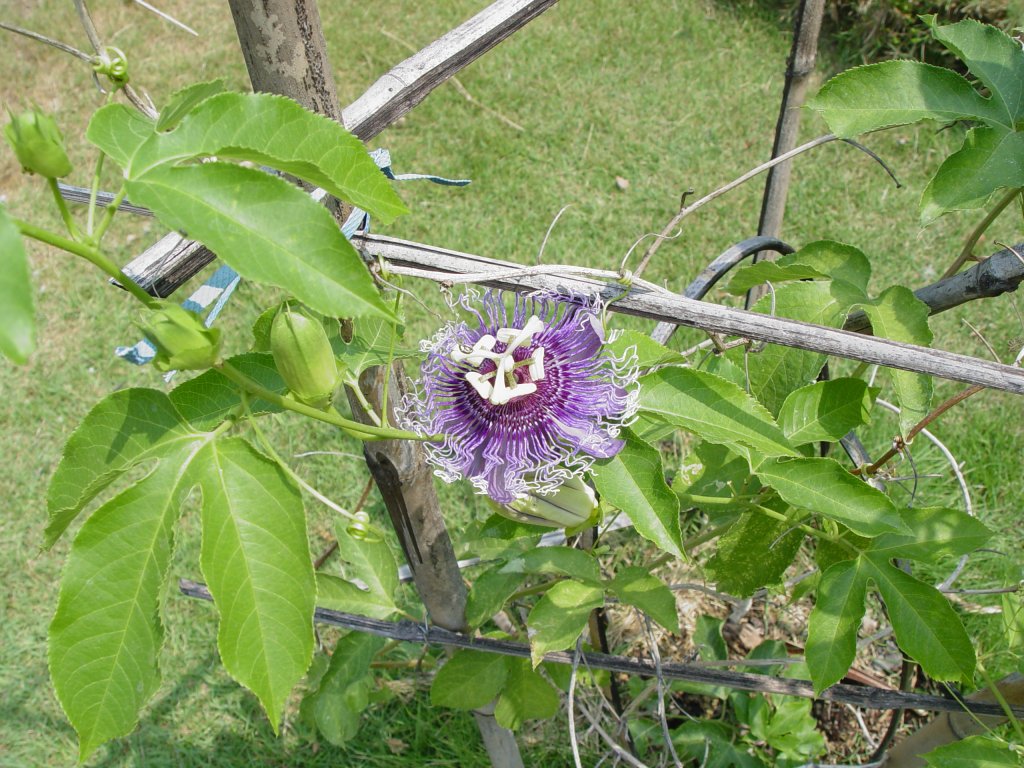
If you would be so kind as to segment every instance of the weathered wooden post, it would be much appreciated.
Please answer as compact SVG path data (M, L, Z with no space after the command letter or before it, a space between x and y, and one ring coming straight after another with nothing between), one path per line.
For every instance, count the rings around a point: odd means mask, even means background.
M385 441L364 444L364 456L383 498L405 554L421 598L432 622L451 631L465 631L466 591L421 445L411 441ZM254 89L287 95L307 107L341 122L342 118L315 0L229 0L245 61ZM489 710L474 713L494 768L522 768L522 762L513 733L499 726ZM367 370L360 378L360 385L371 404L380 409L385 377L391 376L391 404L400 399L403 388L403 371L399 362L391 369L378 367ZM355 418L366 418L361 405L352 398Z

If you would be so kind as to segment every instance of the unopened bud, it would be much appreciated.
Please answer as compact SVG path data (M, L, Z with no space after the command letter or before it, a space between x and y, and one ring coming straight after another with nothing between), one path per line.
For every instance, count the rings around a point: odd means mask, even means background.
M552 493L548 494L529 493L524 497L500 508L501 513L512 519L531 524L552 527L575 528L595 520L598 507L597 500L593 490L578 477L573 476Z
M321 320L285 303L271 325L270 344L275 364L285 383L298 400L316 408L326 408L330 403L333 392L338 381L338 368L331 345Z
M160 308L147 313L138 325L147 339L158 350L152 364L160 371L196 369L204 369L213 365L219 357L221 344L221 333L219 329L207 328L197 314L171 302L163 302Z
M36 107L17 116L10 112L10 123L3 128L6 139L14 151L18 160L26 172L35 173L48 178L58 178L68 175L73 168L64 148L63 137L53 117L43 112Z

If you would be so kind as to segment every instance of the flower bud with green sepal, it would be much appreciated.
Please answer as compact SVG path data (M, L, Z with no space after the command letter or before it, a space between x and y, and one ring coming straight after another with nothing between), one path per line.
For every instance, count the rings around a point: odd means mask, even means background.
M71 173L72 165L65 150L63 136L53 117L36 107L17 116L10 112L10 123L3 128L6 139L14 151L25 172L35 173L48 178L61 178Z
M137 324L147 339L158 350L152 364L160 371L197 369L205 369L214 365L220 356L221 342L221 333L219 329L207 328L197 314L171 302L160 302L159 308L147 312L142 321Z
M298 400L313 407L324 409L328 407L339 378L338 366L327 334L321 321L303 309L286 302L277 314L271 327L270 340L271 351L277 368L289 389Z
M496 505L501 514L511 519L530 524L551 527L578 528L596 524L599 514L599 507L594 491L581 478L573 476L552 493L548 494L529 492L522 497L506 505Z

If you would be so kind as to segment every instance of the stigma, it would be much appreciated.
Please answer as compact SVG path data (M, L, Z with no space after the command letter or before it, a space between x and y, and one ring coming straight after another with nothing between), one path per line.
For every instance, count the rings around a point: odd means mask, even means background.
M537 391L536 381L542 380L545 376L543 347L536 347L529 358L517 363L513 356L518 349L531 343L534 335L544 330L546 326L537 315L532 315L522 329L510 328L499 328L494 335L488 334L483 336L469 349L456 346L450 353L451 360L478 368L486 361L493 361L495 369L487 373L472 371L466 373L465 378L481 398L495 405L503 405L516 398L530 395ZM518 382L514 370L524 366L528 369L529 381ZM495 352L494 348L499 342L505 346L501 352Z

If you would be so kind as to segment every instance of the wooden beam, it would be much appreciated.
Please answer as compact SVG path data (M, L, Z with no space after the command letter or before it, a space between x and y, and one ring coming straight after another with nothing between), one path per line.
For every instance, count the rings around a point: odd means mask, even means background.
M433 90L477 58L514 33L555 4L556 0L498 0L482 11L390 70L373 84L364 94L342 111L343 125L364 141L378 134L421 102Z
M686 298L655 287L633 286L627 291L618 283L559 273L557 267L525 268L512 263L377 235L357 235L352 242L363 250L369 260L383 259L393 273L428 279L442 283L459 275L473 275L473 283L522 292L537 290L597 295L608 302L610 310L655 320L862 361L1016 393L1024 395L1024 370L972 357L747 311Z

